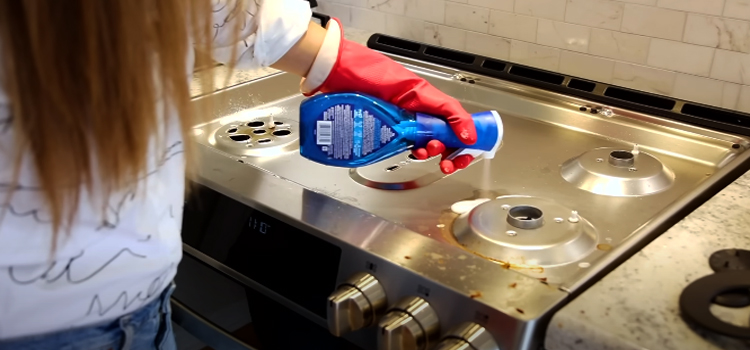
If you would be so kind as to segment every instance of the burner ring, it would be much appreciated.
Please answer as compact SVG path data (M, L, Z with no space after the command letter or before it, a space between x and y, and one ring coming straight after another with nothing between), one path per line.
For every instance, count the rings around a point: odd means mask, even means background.
M456 218L452 226L452 233L456 241L466 250L480 256L514 265L547 267L562 265L579 261L596 249L598 235L596 229L586 220L571 209L550 200L528 196L501 196L496 199L485 202ZM544 218L554 218L547 221Z
M750 271L738 270L718 273L703 277L693 282L684 289L680 295L679 302L682 317L687 320L718 334L741 339L750 339L750 328L741 327L722 321L711 312L710 307L715 297L740 288L746 289L750 289Z

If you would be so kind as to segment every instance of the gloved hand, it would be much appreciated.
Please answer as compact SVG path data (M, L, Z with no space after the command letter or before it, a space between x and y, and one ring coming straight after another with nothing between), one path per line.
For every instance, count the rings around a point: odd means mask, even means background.
M470 115L457 100L445 94L426 81L396 62L382 54L351 41L345 39L339 21L333 17L327 27L328 33L307 77L302 80L301 90L307 97L319 92L357 92L373 96L392 103L407 110L445 118L460 140L469 145L473 145L477 139L474 123ZM439 140L431 140L424 149L416 149L411 151L417 159L426 159L433 156L441 155L440 169L443 173L448 174L468 166L473 160L472 155L461 155L452 160L445 159L454 151L447 149Z

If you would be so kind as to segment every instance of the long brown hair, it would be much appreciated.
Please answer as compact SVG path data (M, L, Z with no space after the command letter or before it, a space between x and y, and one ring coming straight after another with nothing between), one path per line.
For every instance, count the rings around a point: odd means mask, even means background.
M14 135L18 141L14 156L15 178L23 155L31 154L43 195L49 207L54 232L53 247L57 241L58 230L68 228L77 212L82 190L101 185L106 196L129 185L145 171L149 147L153 143L160 117L165 111L158 110L157 100L177 111L183 136L187 135L197 113L192 109L186 65L191 43L196 43L198 52L211 52L211 0L0 0L0 54L2 83L10 98ZM210 73L201 78L203 89L215 86ZM185 142L187 160L191 159L190 142ZM241 8L245 2L239 1L235 4Z

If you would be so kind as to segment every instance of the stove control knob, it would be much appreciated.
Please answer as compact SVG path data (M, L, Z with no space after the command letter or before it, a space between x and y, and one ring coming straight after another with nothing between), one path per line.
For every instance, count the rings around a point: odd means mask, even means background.
M386 294L383 288L375 277L366 273L357 273L349 278L348 280L339 286L335 292L329 296L328 301L327 316L329 332L338 337L342 336L347 333L367 327L374 324L376 317L384 311L387 304Z
M456 338L447 338L442 340L434 350L477 350L472 347L470 343L469 343L464 340Z
M443 339L434 350L499 350L499 347L490 333L483 327L475 323L467 322L460 325L448 332Z
M439 320L437 314L429 304L423 299L416 297L407 297L398 302L381 320L379 324L378 341L378 350L426 350L434 343L439 333Z

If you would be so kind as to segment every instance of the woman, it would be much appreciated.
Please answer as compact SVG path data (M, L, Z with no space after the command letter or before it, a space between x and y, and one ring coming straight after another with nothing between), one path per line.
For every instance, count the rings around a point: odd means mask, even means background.
M191 109L188 85L195 59L193 48L231 66L270 66L302 76L301 89L307 95L320 91L358 91L379 97L411 110L447 117L456 133L470 145L477 139L472 121L460 104L388 58L344 39L339 22L334 20L325 29L311 22L309 4L301 0L155 0L54 0L0 1L0 162L0 188L5 196L0 224L0 349L175 349L168 299L173 289L171 282L181 257L180 231L186 168L192 165L190 144L181 142L200 113ZM470 157L441 162L441 168L446 174L469 164ZM445 149L438 141L414 153L421 158L438 154ZM210 77L204 77L205 86L214 86Z

